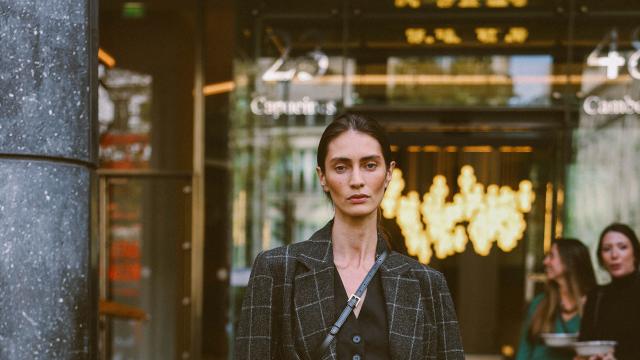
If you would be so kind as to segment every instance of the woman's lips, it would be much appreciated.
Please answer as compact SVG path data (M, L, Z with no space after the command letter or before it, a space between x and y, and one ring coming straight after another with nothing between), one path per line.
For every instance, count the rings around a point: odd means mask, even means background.
M354 204L360 204L366 202L369 197L369 196L362 194L357 194L349 197L348 196L348 201Z

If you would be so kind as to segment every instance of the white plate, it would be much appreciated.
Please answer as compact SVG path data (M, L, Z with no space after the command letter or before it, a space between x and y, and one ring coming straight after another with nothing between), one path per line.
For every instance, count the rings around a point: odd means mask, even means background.
M613 352L617 343L616 341L585 341L581 342L576 342L573 344L577 355L584 356L589 356L609 353Z
M578 337L578 333L542 333L541 336L547 346L552 347L571 347Z

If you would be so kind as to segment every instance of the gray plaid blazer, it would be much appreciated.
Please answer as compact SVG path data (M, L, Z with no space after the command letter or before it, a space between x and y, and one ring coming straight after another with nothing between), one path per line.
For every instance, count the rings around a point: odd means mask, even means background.
M235 359L311 359L336 319L334 304L334 265L332 256L331 235L332 221L306 241L263 252L256 257L242 306L241 317L235 340ZM396 252L391 252L380 269L388 320L390 354L394 360L407 359L465 359L454 307L446 282L442 274L410 258ZM335 340L322 359L337 359Z

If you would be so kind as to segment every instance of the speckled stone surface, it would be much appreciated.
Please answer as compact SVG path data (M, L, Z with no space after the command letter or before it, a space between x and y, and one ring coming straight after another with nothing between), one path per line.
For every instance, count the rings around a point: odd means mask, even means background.
M94 359L94 332L91 328L95 321L97 309L91 298L90 235L91 169L67 160L91 161L92 143L90 80L89 20L88 11L91 0L0 0L0 360L43 359ZM31 159L17 157L13 155L31 155Z
M0 153L31 154L41 154L85 160L90 159L89 87L89 61L87 1L57 0L0 0Z
M34 161L1 160L0 166L0 254L0 359L88 359L89 343L88 320L91 316L88 296L89 276L89 200L90 170L77 166Z

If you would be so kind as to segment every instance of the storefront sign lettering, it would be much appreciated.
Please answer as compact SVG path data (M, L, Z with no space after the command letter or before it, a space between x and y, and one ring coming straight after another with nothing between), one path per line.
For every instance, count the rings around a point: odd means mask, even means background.
M596 96L591 96L587 97L583 104L583 109L586 114L591 115L615 115L636 114L640 114L640 100L635 100L626 94L622 99L616 99L606 100Z
M277 118L281 115L333 115L337 113L337 106L336 102L331 100L323 102L312 100L308 97L304 97L302 100L296 101L268 100L265 96L260 96L253 99L250 105L252 113L256 115L269 115Z
M621 67L627 65L627 69L630 76L635 79L640 80L640 70L638 68L640 57L640 26L633 31L631 43L636 50L626 59L616 50L618 35L617 30L614 29L606 35L604 40L590 53L587 59L587 65L597 67L606 67L607 79L613 79L617 78ZM604 46L608 46L610 50L606 54L606 56L600 56L603 52Z
M262 80L266 82L288 82L297 79L303 81L308 81L318 76L322 76L326 73L329 66L329 59L327 55L320 50L315 50L310 52L303 56L293 59L294 66L285 70L290 49L287 48L282 56L275 61L262 75Z

